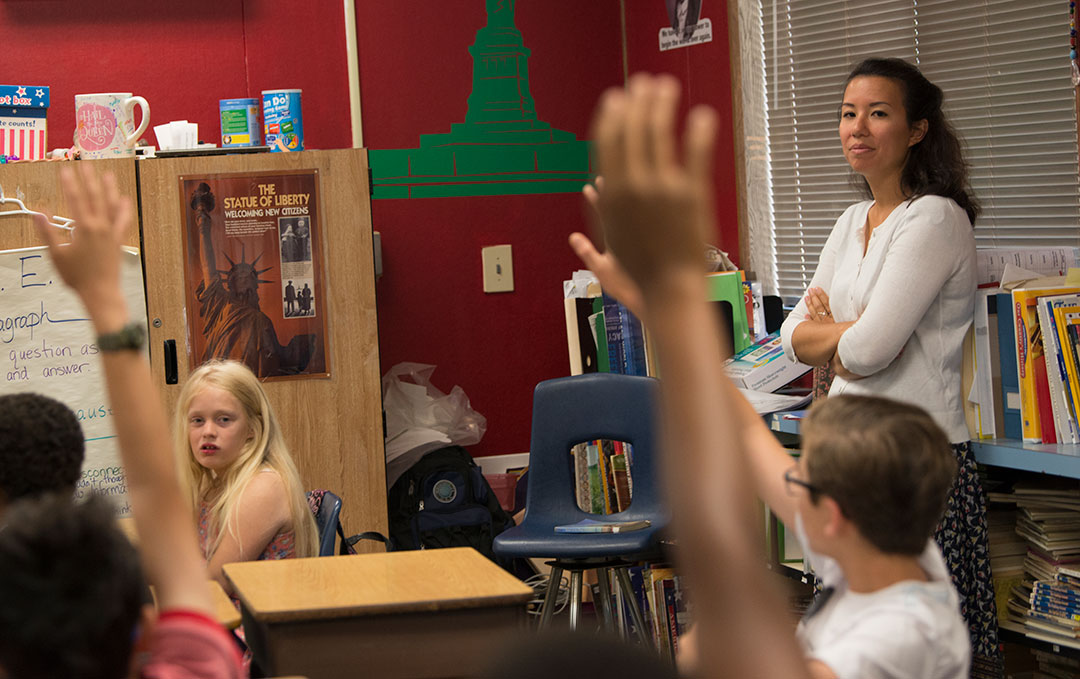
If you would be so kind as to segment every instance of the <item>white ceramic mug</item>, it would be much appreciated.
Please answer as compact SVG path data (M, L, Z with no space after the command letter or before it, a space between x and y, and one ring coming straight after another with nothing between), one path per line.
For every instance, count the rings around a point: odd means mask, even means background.
M76 118L75 145L79 148L81 158L108 158L134 156L135 144L147 127L150 120L150 110L146 99L130 93L75 94ZM137 129L134 121L134 109L137 104L143 112Z

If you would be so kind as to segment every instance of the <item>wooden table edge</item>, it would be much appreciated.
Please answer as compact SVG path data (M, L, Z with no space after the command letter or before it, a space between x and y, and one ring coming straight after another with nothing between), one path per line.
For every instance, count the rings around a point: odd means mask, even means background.
M447 599L436 602L411 602L407 603L395 602L336 607L321 607L306 609L274 610L259 610L250 605L243 595L239 595L242 604L257 622L277 622L327 620L351 617L366 617L389 614L434 613L432 612L495 608L527 603L535 596L531 589L525 592L486 597L479 601L474 597L465 597L458 599Z

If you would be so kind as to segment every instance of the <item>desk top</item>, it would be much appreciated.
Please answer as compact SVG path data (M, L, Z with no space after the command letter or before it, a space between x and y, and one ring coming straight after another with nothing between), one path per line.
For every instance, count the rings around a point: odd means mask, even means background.
M393 613L420 612L524 604L533 596L533 590L470 547L266 561L241 562L224 565L224 572L242 601L256 619L269 622L306 619L347 617Z

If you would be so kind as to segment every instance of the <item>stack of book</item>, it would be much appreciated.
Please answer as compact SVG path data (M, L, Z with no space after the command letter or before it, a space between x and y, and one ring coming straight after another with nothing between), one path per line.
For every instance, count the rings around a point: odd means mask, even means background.
M992 505L988 510L989 542L990 564L996 597L996 606L999 619L1007 618L1007 604L1012 588L1023 581L1025 576L1024 564L1028 549L1028 542L1016 532L1017 511L1014 505Z
M1080 675L1080 660L1064 657L1060 655L1038 650L1033 652L1037 665L1037 670L1031 675L1033 679L1073 679Z
M1029 637L1080 649L1080 489L1075 482L1061 481L1056 488L1017 483L1013 493L1018 510L1016 518L1016 532L1028 542L1028 548L1023 564L1024 578L1012 587L1006 607L1010 619L1022 622L1024 633Z
M764 337L745 349L725 360L725 370L729 378L741 389L769 393L774 392L806 374L812 367L790 359L785 355L779 330Z
M1080 635L1080 571L1060 567L1056 580L1038 580L1034 582L1029 597L1030 609L1024 622L1027 635L1036 638L1051 642L1080 648L1080 644L1077 640Z

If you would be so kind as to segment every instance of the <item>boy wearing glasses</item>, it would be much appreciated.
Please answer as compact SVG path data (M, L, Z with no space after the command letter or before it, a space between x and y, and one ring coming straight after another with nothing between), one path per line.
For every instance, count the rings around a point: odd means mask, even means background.
M661 365L668 501L685 571L702 614L693 632L680 639L680 663L686 673L704 676L782 676L956 679L969 676L971 649L958 598L933 535L957 469L948 439L924 410L877 397L837 396L813 407L803 424L803 453L796 464L722 372L721 358L731 352L705 299L700 243L711 240L713 225L711 164L717 126L715 114L698 108L690 112L681 155L674 136L679 86L671 78L635 75L624 90L609 91L601 102L593 128L597 165L604 174L603 192L588 187L584 194L597 209L609 252L601 253L581 234L572 235L569 243L605 288L648 322ZM749 506L751 487L796 534L824 588L796 631L802 654L781 624L777 598L765 584Z
M757 492L782 522L793 529L804 549L805 558L823 587L795 632L806 656L811 677L818 679L838 677L963 678L969 677L970 641L957 594L940 551L931 537L940 517L957 468L946 436L927 413L919 408L880 397L839 395L815 404L802 424L802 454L796 464L741 395L725 379L725 387ZM680 667L691 672L698 667L698 630L680 640Z
M782 475L786 488L782 491L761 475L755 479L765 501L795 531L824 589L797 628L814 677L968 677L971 646L958 597L939 549L932 539L957 467L947 438L925 410L879 397L837 396L816 405L803 424L803 453L798 463ZM762 436L761 448L746 448L757 475L789 463L784 452L768 448Z

